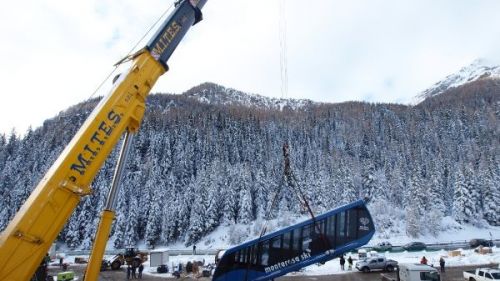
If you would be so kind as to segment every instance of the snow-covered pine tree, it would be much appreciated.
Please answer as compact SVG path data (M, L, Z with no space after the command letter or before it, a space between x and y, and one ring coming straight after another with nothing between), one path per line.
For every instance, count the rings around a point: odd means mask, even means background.
M208 218L207 213L207 208L209 204L208 199L208 189L210 189L209 175L203 166L202 169L198 171L198 175L194 183L193 206L192 204L189 226L187 230L187 238L186 245L191 245L197 242L202 237L207 233L207 226L206 222Z
M491 225L500 226L500 205L499 201L500 195L500 167L494 162L496 161L491 161L490 164L493 169L489 168L485 169L484 173L482 173L483 177L484 190L483 197L483 215L485 220Z
M240 190L240 210L238 214L238 222L244 224L248 224L253 221L253 210L251 193L249 189L249 186L246 186Z
M236 166L231 166L228 168L227 185L227 190L223 191L223 197L225 198L224 209L224 216L223 220L226 225L234 224L238 222L239 211L239 199L240 189L242 185L240 179L241 165Z
M410 204L406 209L406 233L411 237L418 238L421 232L421 224L419 211L417 207L415 201L414 203L410 203Z
M472 198L471 190L472 186L472 180L470 176L470 167L464 167L462 171L462 168L455 172L456 176L455 187L453 205L453 216L457 222L462 223L470 223L474 216L475 207Z
M269 199L269 182L262 169L258 169L256 173L254 184L255 194L253 202L257 218L263 218L266 214L266 209Z
M165 199L162 193L164 189L161 187L157 189L158 193L154 194L152 197L152 201L150 204L150 208L146 223L146 227L145 232L144 239L147 247L150 249L154 248L160 240L160 235L162 227L161 224L161 214L162 216L161 207L162 201L163 203Z

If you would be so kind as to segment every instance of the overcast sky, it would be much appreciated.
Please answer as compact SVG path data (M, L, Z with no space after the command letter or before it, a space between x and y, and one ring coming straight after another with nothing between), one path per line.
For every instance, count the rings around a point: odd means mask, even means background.
M500 1L494 0L428 0L403 1L399 0L323 0L309 1L285 0L287 30L289 90L288 97L327 102L340 102L349 100L406 103L413 97L436 82L478 58L500 61ZM13 127L22 135L30 125L37 128L45 120L70 106L87 99L111 70L114 63L126 54L163 12L172 4L173 0L126 0L114 1L92 0L20 0L4 2L0 11L0 82L2 87L0 118L0 133L9 134ZM192 28L169 62L170 71L160 79L152 92L181 93L198 84L208 81L247 92L280 98L279 0L208 0L204 10L204 21ZM104 95L109 87L108 83L98 95Z

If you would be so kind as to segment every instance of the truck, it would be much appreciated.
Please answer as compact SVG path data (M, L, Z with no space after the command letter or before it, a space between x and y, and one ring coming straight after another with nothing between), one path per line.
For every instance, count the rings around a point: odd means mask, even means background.
M138 131L146 109L146 99L159 77L169 70L167 63L172 54L191 27L202 20L202 8L208 0L177 0L173 11L164 21L145 47L134 53L126 56L119 64L129 62L131 67L115 79L111 92L101 100L73 138L47 172L10 222L0 235L0 280L19 281L29 280L40 265L43 258L83 197L92 194L91 183L117 143L123 138L122 147L111 186L95 237L90 259L85 274L85 281L97 281L105 248L114 218L117 193L127 155L134 135Z
M395 278L381 273L381 280L384 281L440 281L440 275L437 269L431 266L423 264L400 264L396 269L396 274Z
M465 271L463 272L463 276L465 281L491 281L500 280L500 269L486 268L478 268L474 270Z
M373 256L375 257L371 257L363 259L357 262L355 266L359 271L366 272L364 273L369 272L373 270L381 270L390 272L394 271L397 266L398 266L398 262L394 260L390 259L386 259L385 257L381 256Z
M103 262L103 267L102 265L101 270L105 270L109 268L113 270L118 270L124 265L128 265L137 267L148 260L148 253L144 252L132 247L128 247L130 248L126 248L125 252L117 254L110 259Z

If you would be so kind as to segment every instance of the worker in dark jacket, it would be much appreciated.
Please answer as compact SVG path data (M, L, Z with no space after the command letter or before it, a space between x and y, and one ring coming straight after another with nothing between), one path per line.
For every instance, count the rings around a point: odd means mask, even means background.
M138 268L134 265L132 265L131 275L132 279L136 279L137 277L136 273L137 269Z
M127 280L130 279L131 275L131 267L129 264L127 267Z
M142 279L142 273L144 269L144 267L142 263L141 263L138 268L138 278L141 279Z
M340 259L340 264L341 270L345 270L344 264L345 266L345 261L344 256L341 256Z
M353 260L351 256L349 256L348 261L348 269L351 270L352 270L353 262Z
M445 261L443 257L440 257L439 264L440 262L440 268L441 272L445 272Z

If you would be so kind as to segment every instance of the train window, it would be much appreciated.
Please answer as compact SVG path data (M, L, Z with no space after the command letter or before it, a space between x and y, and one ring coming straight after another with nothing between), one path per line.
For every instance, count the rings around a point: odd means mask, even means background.
M347 237L349 241L355 240L358 236L357 230L358 228L358 222L357 209L352 209L347 212L348 216L347 221L347 228L346 226L347 232Z
M291 249L291 242L290 244L291 236L291 232L287 232L283 234L283 249Z
M321 220L316 223L316 227L319 231L319 233L324 234L326 234L326 227L325 229L326 223L326 219L323 219Z
M239 261L240 251L238 251L234 253L234 259L235 263L238 263Z
M292 237L292 247L294 251L300 252L301 250L301 228L296 228L293 230Z
M280 249L281 248L282 236L280 235L281 236L277 236L273 238L272 237L271 247L276 249Z
M312 224L310 224L302 227L302 249L304 250L309 248L309 244L311 243L311 236Z
M259 246L255 244L251 246L249 254L249 262L254 265L258 264L257 263L257 253L258 255L257 246Z
M260 263L261 265L266 266L268 265L269 261L269 241L263 241L261 245Z
M246 263L246 257L248 248L243 248L245 249L240 250L239 258L239 262L242 263Z
M337 214L336 225L336 229L335 244L336 246L345 244L346 240L346 216L344 211Z
M336 215L331 215L331 216L327 218L326 225L326 234L330 243L331 248L332 247L335 247L335 219Z
M346 217L345 212L342 212L338 214L337 229L337 236L341 238L344 238L345 236L345 231L346 221L345 223Z
M245 248L244 251L243 259L242 263L246 263L245 264L249 262L250 258L250 248Z

